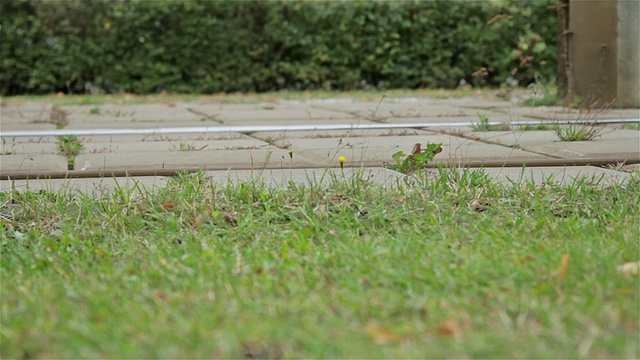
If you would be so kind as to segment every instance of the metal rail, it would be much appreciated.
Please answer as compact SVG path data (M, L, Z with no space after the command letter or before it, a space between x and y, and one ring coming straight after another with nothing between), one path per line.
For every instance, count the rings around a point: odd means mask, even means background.
M278 170L322 168L327 168L328 166L293 165L289 166L259 168L241 167L200 167L144 169L85 170L57 171L8 171L0 173L0 180L47 179L90 178L136 176L174 176L182 172L244 170L253 170L257 172L265 170ZM622 163L627 164L635 164L640 163L640 157L630 159L617 157L618 158L588 158L566 159L561 158L539 159L532 159L525 161L509 161L499 160L444 162L429 163L425 168L437 168L438 166L468 168L534 167L561 166L603 166ZM361 163L364 168L373 164Z
M316 131L321 130L363 130L404 128L465 127L477 125L478 122L466 121L468 122L433 122L411 123L382 123L360 124L327 124L305 125L261 125L239 126L213 126L191 127L167 127L132 129L69 129L47 130L28 130L0 131L0 137L29 137L52 136L67 136L71 135L80 136L113 135L150 135L173 134L206 133L241 133L246 134L260 132ZM640 122L640 118L619 118L617 119L587 120L568 120L570 119L548 121L538 120L523 120L508 122L509 125L519 126L532 125L593 124L615 124ZM491 121L486 125L502 125L508 123Z

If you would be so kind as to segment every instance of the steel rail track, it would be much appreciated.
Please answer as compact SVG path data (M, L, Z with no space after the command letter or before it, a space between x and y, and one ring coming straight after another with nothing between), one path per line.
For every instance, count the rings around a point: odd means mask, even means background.
M0 180L48 179L93 178L139 176L173 176L186 172L209 171L252 170L256 172L295 169L311 169L326 168L330 166L291 165L293 166L255 167L199 167L143 169L84 170L54 171L6 171L0 174ZM607 165L626 164L640 164L640 158L614 158L569 158L533 159L525 161L494 160L447 162L437 162L428 164L425 168L436 168L440 166L449 167L472 168L530 167L571 166L597 166L602 167ZM362 168L374 165L361 163Z
M261 132L315 131L322 130L371 130L375 129L418 128L466 127L479 124L477 122L434 122L412 123L382 123L360 124L326 124L304 125L267 125L231 126L172 127L145 128L135 129L69 129L47 130L28 130L0 131L0 137L31 137L54 136L68 136L72 135L80 136L115 135L155 135L201 133L241 133L245 134ZM540 120L523 120L508 122L509 125L519 126L532 125L591 124L619 124L640 122L640 118L620 118L618 119L586 120L572 120L568 119L548 121ZM506 122L489 121L486 125L502 125Z

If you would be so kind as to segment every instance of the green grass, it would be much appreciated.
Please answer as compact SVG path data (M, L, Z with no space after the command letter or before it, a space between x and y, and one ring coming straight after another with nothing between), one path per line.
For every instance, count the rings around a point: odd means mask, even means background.
M638 358L639 277L621 274L616 266L639 259L640 181L637 175L625 184L611 185L581 179L568 186L500 185L489 182L485 173L442 170L441 176L425 177L389 189L356 180L303 187L291 183L286 189L268 189L256 182L213 187L201 173L173 177L166 188L151 193L137 189L118 189L111 195L88 196L65 192L0 193L1 261L1 358L213 358L272 357L305 358L579 358Z

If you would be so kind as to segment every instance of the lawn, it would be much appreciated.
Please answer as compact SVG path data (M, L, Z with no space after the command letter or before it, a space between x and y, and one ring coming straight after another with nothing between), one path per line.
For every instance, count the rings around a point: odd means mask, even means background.
M567 186L522 184L502 185L490 181L482 172L459 172L443 169L438 176L420 176L390 187L337 178L329 185L291 185L285 189L267 188L258 181L214 187L201 172L173 177L166 188L149 191L138 188L117 190L109 194L88 196L68 192L0 193L1 238L1 358L241 358L245 357L326 358L639 358L639 276L620 271L621 264L639 261L640 177L636 172L627 183L614 185L583 178Z

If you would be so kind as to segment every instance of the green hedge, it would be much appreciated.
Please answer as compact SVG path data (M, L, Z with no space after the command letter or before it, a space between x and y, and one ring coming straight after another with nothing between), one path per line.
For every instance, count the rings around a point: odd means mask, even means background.
M524 86L539 75L548 80L554 79L556 63L556 12L551 6L555 0L431 1L341 1L329 2L307 1L167 1L3 0L0 4L1 23L0 34L0 92L4 95L59 92L78 93L98 89L108 92L150 93L164 90L182 93L204 93L290 89L327 89L456 87L463 78L467 83L479 86L499 86L511 77ZM487 75L473 76L484 66Z

